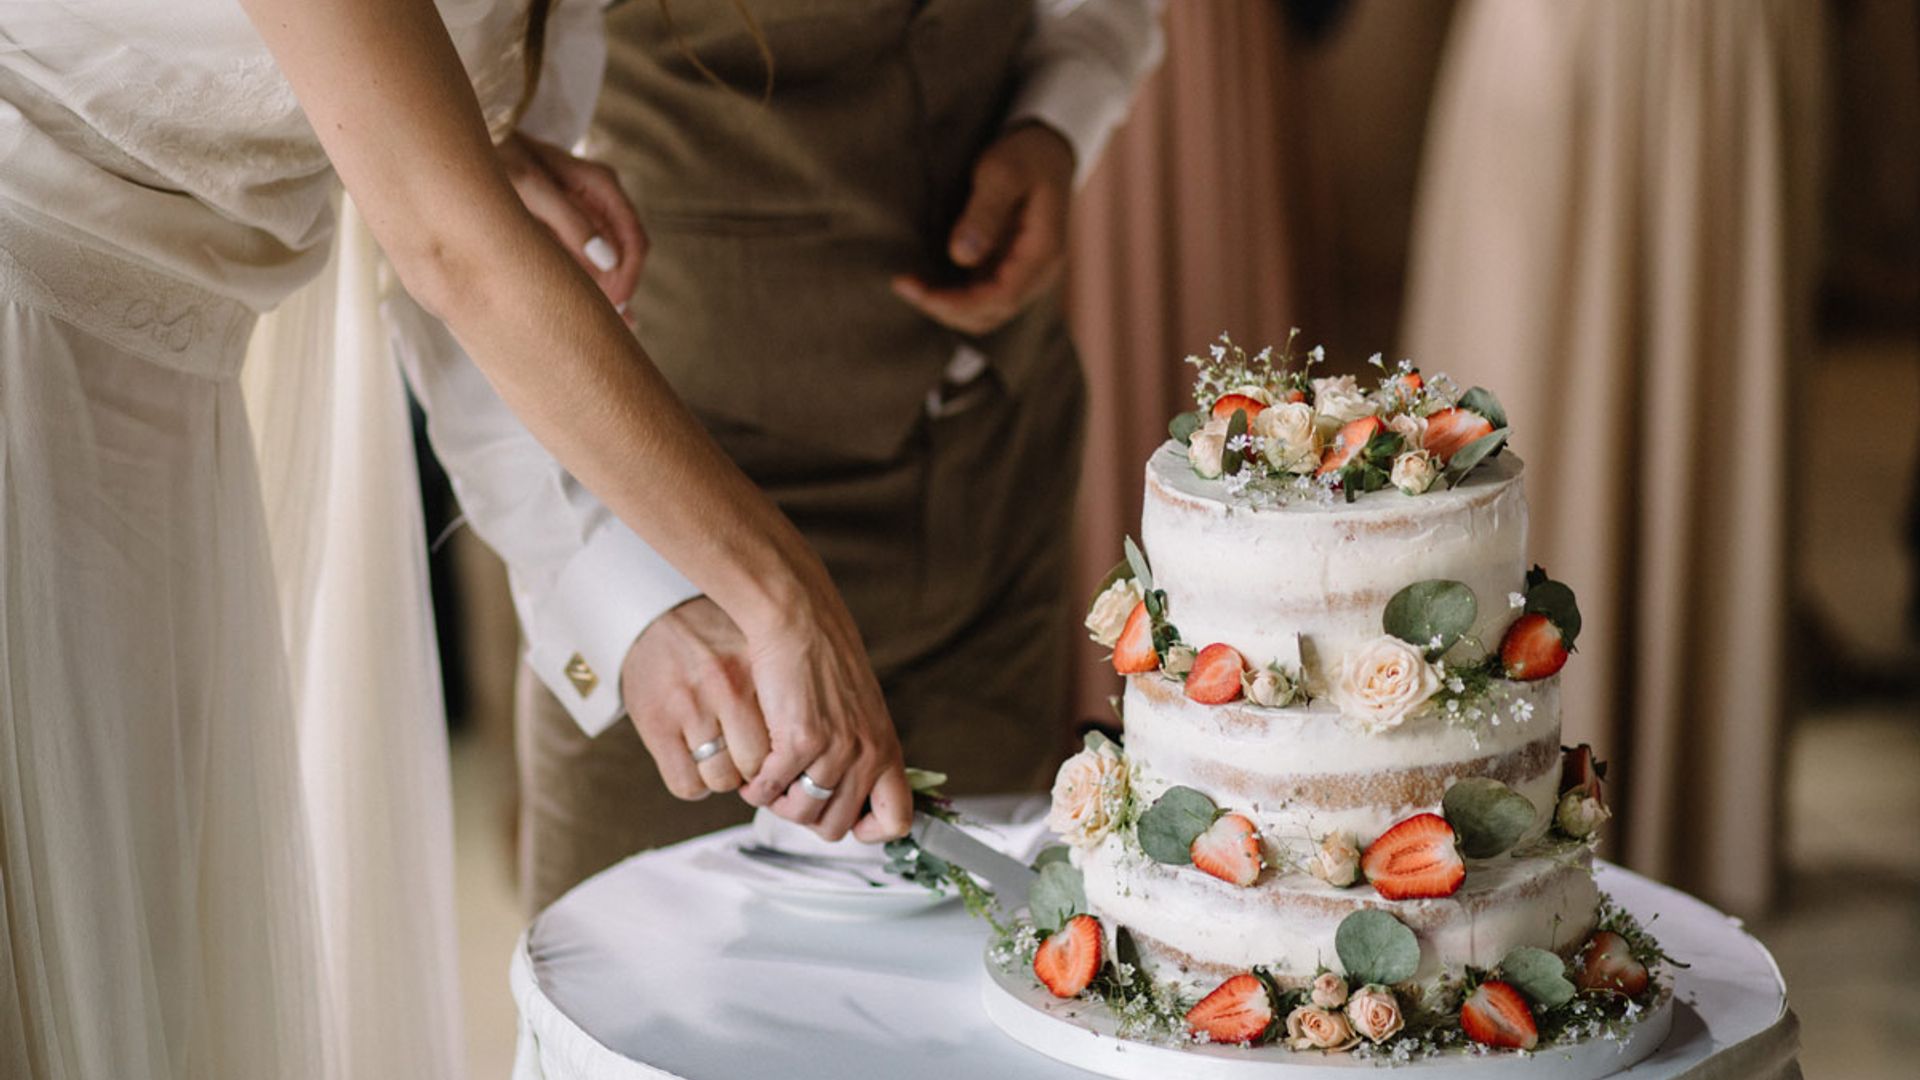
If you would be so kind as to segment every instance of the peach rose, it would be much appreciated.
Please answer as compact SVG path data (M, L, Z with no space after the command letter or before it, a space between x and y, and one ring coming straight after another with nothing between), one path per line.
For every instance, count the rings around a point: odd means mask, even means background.
M1246 691L1247 700L1256 705L1271 708L1282 708L1292 703L1298 695L1298 684L1294 678L1270 665L1252 673L1247 680Z
M1336 888L1346 888L1358 881L1361 853L1354 836L1351 832L1339 831L1330 834L1322 840L1318 848L1309 859L1307 868L1313 876Z
M1222 461L1230 418L1210 420L1190 436L1188 447L1189 462L1194 471L1203 478L1211 479L1220 477L1223 470Z
M1376 732L1394 728L1425 704L1441 686L1438 676L1419 649L1391 635L1384 635L1345 656L1331 696L1343 713L1359 722L1365 730Z
M1389 477L1394 486L1407 495L1421 495L1431 488L1440 475L1440 466L1438 460L1426 450L1414 450L1400 453L1395 459Z
M1312 1004L1324 1009L1337 1009L1344 1005L1348 999L1348 987L1344 978L1335 972L1327 971L1319 974L1312 984L1310 994Z
M1318 467L1321 457L1322 441L1315 423L1314 408L1302 402L1290 402L1269 407L1256 416L1251 431L1262 439L1262 452L1273 467L1284 472L1300 474L1313 472Z
M1105 743L1095 748L1083 750L1061 766L1052 790L1052 803L1047 819L1048 827L1076 847L1091 847L1106 836L1119 812L1128 791L1128 779L1125 761L1112 743Z
M1286 1018L1287 1042L1290 1048L1297 1050L1345 1051L1358 1044L1359 1039L1343 1014L1311 1005L1303 1005L1294 1009Z
M1346 1003L1346 1015L1356 1033L1377 1045L1400 1031L1405 1023L1396 997L1389 989L1376 985L1369 985L1352 994Z
M1401 413L1387 419L1387 430L1402 437L1403 451L1423 450L1427 424L1426 418L1410 413Z
M1590 837L1611 815L1609 810L1597 799L1575 787L1564 793L1556 807L1555 820L1561 830L1570 836L1580 839Z
M1127 577L1115 581L1094 600L1084 623L1091 639L1102 647L1111 648L1115 645L1129 617L1142 598L1142 592L1136 579Z
M1360 387L1355 376L1345 375L1312 380L1315 412L1323 419L1323 424L1336 429L1350 421L1375 413L1377 406Z

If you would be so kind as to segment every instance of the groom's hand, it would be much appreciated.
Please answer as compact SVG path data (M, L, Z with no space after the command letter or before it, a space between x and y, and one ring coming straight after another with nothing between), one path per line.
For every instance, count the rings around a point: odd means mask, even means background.
M954 286L936 286L910 274L894 278L894 292L937 322L975 337L990 333L1012 319L1059 280L1065 264L1067 218L1075 166L1073 150L1063 135L1044 125L1031 121L1009 130L984 151L974 166L970 198L949 238L949 258L970 275L966 281Z
M760 769L769 752L768 733L755 693L746 640L731 618L707 597L695 597L655 620L632 645L622 667L621 689L629 715L671 794L684 800L699 800L710 794L736 790ZM696 764L692 751L722 736L726 749Z
M530 213L542 222L632 326L625 306L636 289L649 243L636 210L610 167L578 157L563 149L515 132L498 145L497 152L511 184Z

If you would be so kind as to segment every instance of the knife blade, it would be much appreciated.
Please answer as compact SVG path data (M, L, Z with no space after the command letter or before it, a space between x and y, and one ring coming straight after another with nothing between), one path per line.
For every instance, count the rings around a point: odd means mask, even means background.
M989 882L998 906L1008 915L1027 905L1030 890L1038 874L1033 868L989 846L955 825L916 811L910 833L911 838L925 851Z

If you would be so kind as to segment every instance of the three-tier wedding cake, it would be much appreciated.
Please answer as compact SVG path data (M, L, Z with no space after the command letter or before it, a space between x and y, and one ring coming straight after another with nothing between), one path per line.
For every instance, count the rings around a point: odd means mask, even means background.
M1353 377L1315 378L1318 353L1244 352L1225 339L1196 364L1198 411L1180 416L1147 466L1141 537L1097 594L1086 623L1125 680L1122 742L1097 736L1059 772L1050 822L1067 847L1043 866L1030 928L1003 947L1058 997L1099 996L1134 1027L1195 1040L1416 1058L1469 1042L1519 1050L1623 1031L1661 996L1659 947L1595 888L1591 848L1606 813L1601 768L1586 747L1563 748L1557 676L1581 628L1573 591L1528 562L1524 465L1507 446L1508 420L1492 393L1382 362L1372 390Z

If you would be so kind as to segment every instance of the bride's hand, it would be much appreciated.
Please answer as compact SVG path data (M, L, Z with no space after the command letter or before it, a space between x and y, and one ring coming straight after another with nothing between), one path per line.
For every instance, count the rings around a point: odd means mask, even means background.
M649 243L636 211L611 168L579 157L515 131L496 148L509 180L529 212L547 227L630 323L625 308L637 285Z
M911 823L912 795L905 775L900 745L856 626L822 572L815 584L803 587L803 602L788 606L777 621L764 629L747 628L753 678L771 742L771 752L741 794L752 805L770 807L781 816L813 827L824 839L837 840L851 830L860 841L877 842L905 835ZM816 784L833 792L827 800L809 795L800 779L803 772Z

